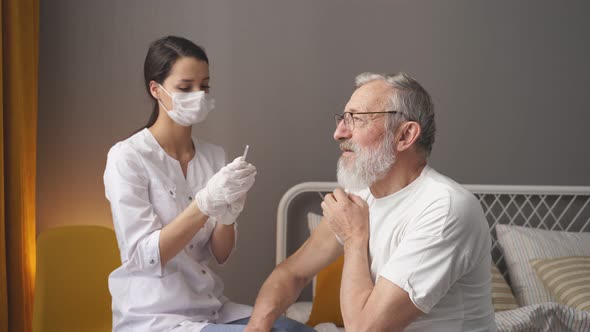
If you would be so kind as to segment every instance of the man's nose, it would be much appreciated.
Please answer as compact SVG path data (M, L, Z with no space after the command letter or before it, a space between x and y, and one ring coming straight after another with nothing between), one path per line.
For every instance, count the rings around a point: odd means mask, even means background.
M345 124L345 121L340 121L337 126L333 136L336 141L340 141L344 139L348 139L352 137L352 133Z

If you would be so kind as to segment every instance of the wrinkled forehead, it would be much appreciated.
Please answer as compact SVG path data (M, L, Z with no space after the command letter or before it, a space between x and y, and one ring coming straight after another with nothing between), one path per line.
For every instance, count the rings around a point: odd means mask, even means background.
M389 99L393 90L393 88L382 81L373 81L362 86L355 90L352 95L345 108L345 111L356 113L357 112L377 112L384 111L389 104Z

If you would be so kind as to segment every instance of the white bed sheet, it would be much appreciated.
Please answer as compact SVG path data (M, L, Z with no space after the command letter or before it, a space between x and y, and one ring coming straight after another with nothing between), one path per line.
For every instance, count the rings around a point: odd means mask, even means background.
M298 321L303 323L307 322L310 316L312 309L312 302L297 302L287 309L286 314L287 317ZM335 324L331 323L322 323L313 327L319 332L343 332L346 330L343 328L338 328Z

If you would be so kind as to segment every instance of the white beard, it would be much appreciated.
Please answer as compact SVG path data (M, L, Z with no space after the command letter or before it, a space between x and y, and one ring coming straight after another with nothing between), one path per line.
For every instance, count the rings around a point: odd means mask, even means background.
M346 141L340 144L354 152L355 158L353 162L342 156L339 158L337 166L337 178L338 182L341 186L349 191L356 191L367 188L383 177L395 162L395 154L393 148L393 134L387 133L383 141L377 149L373 150L366 148L360 147L350 141Z

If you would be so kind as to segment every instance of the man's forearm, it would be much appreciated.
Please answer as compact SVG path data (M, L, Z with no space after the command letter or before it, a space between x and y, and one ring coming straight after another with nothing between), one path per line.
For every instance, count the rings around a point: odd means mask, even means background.
M295 302L301 291L309 281L301 279L295 277L285 269L278 266L271 274L264 283L256 299L255 306L249 325L252 329L246 331L269 331L277 318L287 310L288 306Z
M354 325L360 323L362 311L374 287L370 274L368 251L368 239L351 239L346 241L344 250L345 254L343 273L340 295L341 297L341 309L345 327L350 328Z

